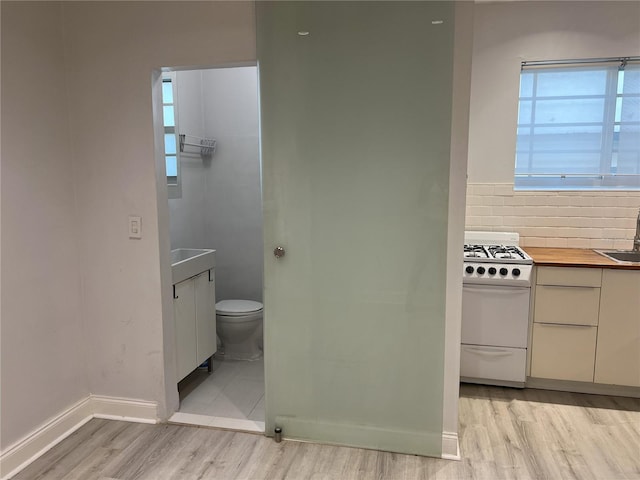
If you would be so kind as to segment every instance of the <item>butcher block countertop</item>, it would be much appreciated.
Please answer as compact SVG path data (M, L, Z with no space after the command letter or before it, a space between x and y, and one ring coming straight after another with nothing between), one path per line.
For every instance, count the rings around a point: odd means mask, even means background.
M573 267L602 268L612 268L621 269L640 270L640 264L619 263L601 255L590 249L566 248L528 247L522 247L533 259L535 265L540 266Z

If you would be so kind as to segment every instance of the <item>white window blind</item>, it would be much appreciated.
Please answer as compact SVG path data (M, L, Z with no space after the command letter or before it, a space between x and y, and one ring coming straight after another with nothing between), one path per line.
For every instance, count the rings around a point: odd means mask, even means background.
M515 189L550 190L571 189L640 189L640 63L627 62L622 69L619 63L603 63L524 67L521 74L515 172Z

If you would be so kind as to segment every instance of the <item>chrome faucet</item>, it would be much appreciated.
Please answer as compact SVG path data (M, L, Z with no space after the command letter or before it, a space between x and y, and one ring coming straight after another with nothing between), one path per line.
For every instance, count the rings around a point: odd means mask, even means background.
M639 209L636 227L636 232L634 237L633 246L633 251L638 252L640 252L640 209Z

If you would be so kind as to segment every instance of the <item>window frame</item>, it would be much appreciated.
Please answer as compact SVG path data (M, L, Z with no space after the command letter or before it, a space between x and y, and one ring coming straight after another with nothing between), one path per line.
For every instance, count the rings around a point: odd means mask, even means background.
M173 102L169 103L164 103L164 93L161 92L162 105L163 141L162 139L163 149L163 157L165 164L165 172L169 199L177 199L182 197L181 182L181 163L179 135L178 102L177 76L175 71L169 72L162 72L161 79L162 83L161 87L164 87L164 83L171 83L172 89ZM176 172L175 183L172 177L166 176L166 163L167 157L175 156L172 154L167 154L165 146L165 136L172 133L175 137L176 153L175 151L176 165ZM169 126L165 125L164 114L164 107L172 105L174 114L174 126Z
M575 190L577 191L590 190L613 191L617 190L632 191L640 190L640 172L631 174L615 172L614 168L618 160L616 142L616 133L625 122L616 121L616 111L619 99L625 97L640 98L640 94L619 92L619 72L624 70L630 61L636 70L640 64L640 57L621 57L619 58L523 62L519 79L520 87L518 91L518 114L516 134L516 150L514 170L514 190L526 191L536 190L559 191ZM523 73L536 69L543 69L548 72L555 68L567 70L573 68L584 70L590 68L606 72L606 82L603 94L585 95L585 97L603 98L603 117L601 122L596 122L595 126L601 127L601 138L599 151L600 159L599 173L570 173L568 167L566 173L547 173L535 172L532 163L534 148L535 113L536 101L547 98L537 96L536 74L534 76L530 95L522 95ZM519 150L519 137L521 128L530 129L528 147L528 152ZM524 101L531 101L531 116L528 123L520 123L520 111ZM518 157L523 154L528 157L529 164L525 171L517 170L522 160ZM566 95L551 98L559 100L580 97L584 95ZM579 151L567 151L566 154L579 154ZM627 124L636 125L635 121Z

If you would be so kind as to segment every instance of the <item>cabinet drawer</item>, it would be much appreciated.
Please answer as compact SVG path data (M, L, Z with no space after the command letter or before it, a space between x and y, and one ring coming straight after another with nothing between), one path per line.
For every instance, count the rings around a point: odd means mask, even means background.
M601 287L602 269L596 268L575 268L553 267L538 267L537 271L536 284L539 285L578 286L591 287Z
M534 324L533 329L531 365L531 376L535 377L562 380L593 382L596 343L597 327L568 325L558 325Z
M516 382L524 382L526 378L525 372L526 362L526 349L522 348L496 347L489 347L463 344L461 347L461 354L460 373L461 377L498 380Z
M534 316L534 322L539 323L567 324L572 325L598 325L598 318L600 295L600 288L588 287L577 287L538 285L536 289Z

